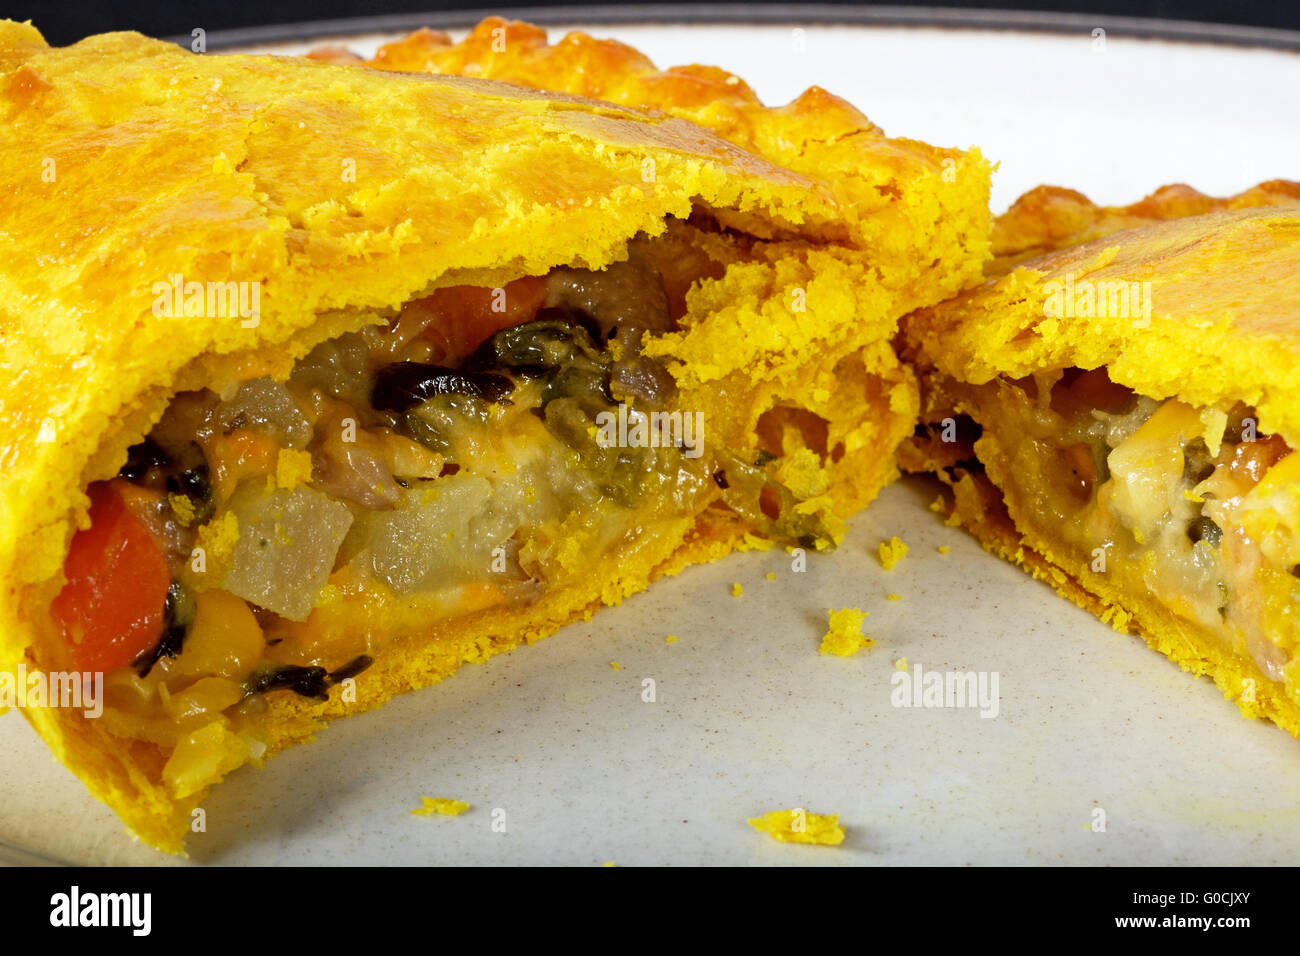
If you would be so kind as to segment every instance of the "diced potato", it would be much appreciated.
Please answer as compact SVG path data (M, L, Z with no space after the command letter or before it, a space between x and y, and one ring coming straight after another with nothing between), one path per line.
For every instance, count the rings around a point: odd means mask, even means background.
M278 443L293 448L304 448L312 436L311 424L284 384L265 377L241 383L233 396L217 408L217 419L227 427L250 427L273 436Z
M240 536L221 586L233 594L291 620L303 621L315 604L333 566L336 554L354 518L347 506L307 487L267 492L264 486L254 482L242 485L231 501L230 510L238 516Z
M459 475L444 478L408 492L406 505L393 511L367 514L358 530L361 552L375 574L400 594L432 589L482 577L489 567L492 549L512 533L520 519L493 499L493 487L485 478Z

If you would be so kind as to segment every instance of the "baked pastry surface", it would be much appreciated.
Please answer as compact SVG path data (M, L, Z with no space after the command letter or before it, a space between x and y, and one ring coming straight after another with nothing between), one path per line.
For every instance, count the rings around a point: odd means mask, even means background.
M8 255L0 272L1 427L0 574L8 596L0 613L0 666L56 671L112 660L105 719L54 706L23 709L53 751L146 842L175 853L207 788L235 767L311 737L328 718L365 709L614 603L660 576L740 547L832 546L844 519L896 473L892 450L916 421L917 387L890 344L900 314L968 284L986 253L984 161L885 139L820 93L787 112L738 111L764 131L759 153L688 121L711 113L698 79L695 107L655 112L468 77L389 73L303 59L193 55L134 34L107 34L53 50L30 25L0 22L0 157L23 178L22 202L0 208ZM432 571L380 553L412 529L392 521L427 483L471 503L535 461L600 461L625 477L574 422L548 420L557 398L611 410L627 403L703 417L710 474L676 446L634 460L658 485L654 502L598 484L596 505L540 516L502 552L514 576L506 586L462 566L454 599L421 591ZM190 635L131 659L115 635L92 656L83 595L98 595L95 574L73 559L85 541L103 538L102 515L139 551L141 523L156 517L171 549L162 568L164 632ZM190 284L257 290L261 307L246 315L158 304ZM864 137L843 177L807 175L783 141L803 138L813 117L824 138L803 144L822 167L840 135ZM363 433L373 484L340 478L337 467L360 460L324 432L349 421ZM289 556L301 544L316 556L259 581L247 548ZM499 293L533 319L524 342L484 304ZM362 356L354 381L333 378L349 349ZM452 412L489 425L440 434ZM429 409L450 387L473 408ZM579 60L554 60L555 77L590 73ZM946 158L966 176L959 195L942 176ZM417 502L429 515L445 513L432 493ZM654 299L646 326L625 318ZM213 563L195 570L191 545ZM631 295L650 275L660 288ZM531 507L536 487L515 488Z
M1189 671L1210 676L1249 716L1263 716L1300 735L1296 556L1293 550L1300 414L1295 375L1300 362L1296 325L1300 294L1300 186L1274 181L1227 200L1213 200L1183 186L1168 187L1130 208L1099 208L1075 193L1043 187L1022 198L995 225L996 261L984 285L904 320L905 334L922 380L925 426L900 454L905 469L936 472L950 486L949 519L970 529L986 545L1121 630L1133 630ZM1025 259L1043 246L1056 251Z
M1040 186L1024 194L1004 213L994 220L992 236L993 257L985 266L985 276L1003 275L1021 263L1047 253L1097 239L1115 232L1172 219L1238 209L1292 204L1300 200L1300 184L1285 180L1273 180L1261 183L1236 195L1222 198L1209 196L1184 184L1173 184L1162 187L1143 199L1127 206L1100 206L1075 190L1052 186Z

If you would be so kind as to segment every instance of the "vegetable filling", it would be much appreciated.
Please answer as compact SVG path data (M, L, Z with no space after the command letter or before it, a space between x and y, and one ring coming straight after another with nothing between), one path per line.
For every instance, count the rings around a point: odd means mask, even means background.
M1003 490L1015 522L1050 540L1062 540L1079 563L1118 582L1131 593L1147 592L1165 608L1205 630L1234 651L1249 656L1270 680L1283 681L1297 631L1295 616L1300 597L1300 461L1280 435L1261 435L1254 411L1241 403L1229 409L1195 408L1176 399L1158 401L1111 382L1104 370L1069 370L1015 382L1000 381L978 390L978 420L999 423L995 437L986 429L980 443L995 440L1009 477Z
M684 311L680 263L667 262L653 240L637 237L624 260L599 271L565 267L493 288L440 288L360 331L322 343L297 363L287 381L253 378L222 394L209 390L177 394L150 435L132 448L117 478L90 486L90 527L75 534L65 566L67 583L52 607L72 665L107 674L105 720L111 732L175 749L164 774L178 792L213 775L212 759L238 736L247 758L260 756L256 722L269 694L285 691L321 700L400 640L418 639L442 622L486 611L530 605L549 592L590 581L618 557L683 530L705 507L730 508L771 539L824 547L830 538L821 512L807 509L777 478L773 457L715 447L688 428L673 375L641 351L645 337L673 330ZM611 442L608 437L656 430L655 440Z

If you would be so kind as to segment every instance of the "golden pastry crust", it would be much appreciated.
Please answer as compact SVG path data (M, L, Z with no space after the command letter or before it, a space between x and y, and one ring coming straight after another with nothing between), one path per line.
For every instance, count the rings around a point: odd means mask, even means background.
M1294 448L1300 429L1294 373L1300 349L1295 330L1300 294L1300 184L1273 180L1226 199L1210 198L1185 186L1168 186L1128 207L1099 207L1073 191L1041 186L1022 197L996 224L991 279L961 297L904 319L907 349L921 377L924 422L969 414L978 419L977 387L1000 376L1013 379L1068 367L1107 367L1112 380L1156 398L1177 397L1197 406L1242 400L1257 407L1263 432L1279 431ZM1191 673L1210 677L1247 717L1268 719L1300 737L1300 705L1248 655L1228 648L1150 595L1121 590L1112 578L1072 559L1041 536L1026 536L1012 518L1023 505L1014 492L1014 466L997 441L942 442L932 431L907 441L899 453L904 471L936 473L951 490L945 501L949 522L964 526L990 551L1014 563L1120 631L1138 633L1152 647ZM1069 276L1076 282L1114 278L1151 281L1151 325L1135 327L1131 317L1045 317L1043 284ZM1056 251L1025 258L1044 246ZM984 470L970 468L977 457Z
M455 44L445 33L424 29L380 48L368 64L379 69L476 76L666 112L704 126L736 145L826 185L841 202L856 245L880 264L881 281L892 290L909 290L916 303L941 300L978 279L980 264L988 257L990 165L978 151L938 148L913 140L890 137L847 101L815 85L786 106L766 107L743 79L715 66L689 65L661 70L636 49L612 39L597 39L575 30L551 45L544 29L530 24L491 16L478 24L465 39Z
M561 262L608 263L630 234L661 231L664 215L687 215L693 198L723 207L760 208L790 234L824 241L839 229L835 199L809 182L678 120L570 98L554 98L477 80L385 75L294 60L247 57L194 57L135 34L106 34L63 49L46 49L32 27L7 22L0 31L0 52L14 64L6 75L4 154L11 168L29 171L22 201L0 210L12 262L46 262L45 267L5 272L3 366L23 383L4 394L8 467L0 489L7 516L30 507L14 483L37 465L54 468L40 479L57 487L77 478L101 442L101 421L138 434L141 420L115 421L144 383L166 391L191 378L239 374L261 346L285 345L278 358L288 362L325 334L301 335L322 311L379 309L413 297L435 281L492 285L505 273L541 272ZM264 299L274 303L255 329L163 318L152 313L153 283L198 268L207 280L258 279ZM24 583L54 574L66 527L58 520L45 528L22 570ZM41 372L76 362L94 403L65 416L67 380ZM39 439L52 414L58 432L53 441ZM657 163L653 181L642 176L645 157ZM377 123L368 105L386 102L383 121ZM106 79L100 88L84 82L90 69ZM119 459L121 448L109 448L99 457ZM328 331L360 324L353 316ZM112 463L95 460L101 478Z
M60 640L48 615L73 529L86 520L86 485L113 475L177 391L284 374L316 343L376 321L378 314L441 285L496 285L567 262L603 267L640 231L657 236L667 218L701 210L761 238L753 256L689 293L683 329L655 345L681 379L684 403L707 414L714 440L752 434L765 412L782 440L802 441L782 416L811 410L825 422L820 453L839 462L825 508L864 504L896 471L888 451L910 431L917 411L916 382L889 345L898 315L954 278L936 276L927 292L904 286L860 255L835 186L774 164L675 116L522 89L478 78L399 75L302 59L194 55L135 34L108 34L52 50L32 26L0 21L0 157L23 183L23 201L0 206L0 233L9 239L0 275L0 426L5 434L0 479L0 667L47 666ZM734 514L710 511L652 534L627 561L519 611L487 610L390 649L357 679L356 703L278 695L267 702L277 728L267 753L310 738L328 718L376 706L395 693L437 682L461 665L540 638L685 566L743 547L747 525ZM203 792L176 799L160 781L165 749L116 737L67 708L23 710L57 756L149 843L176 853ZM156 285L173 278L260 284L262 309L257 323L158 314ZM963 276L979 270L978 255L951 247L945 254ZM755 329L739 362L721 345ZM808 298L806 311L791 305L796 291Z
M1300 182L1272 179L1233 196L1220 198L1206 195L1185 184L1166 185L1138 202L1125 206L1099 206L1079 192L1061 187L1042 185L1024 194L1004 213L994 220L992 235L993 259L986 264L985 275L991 277L1003 275L1026 261L1050 252L1088 242L1119 231L1167 220L1230 210L1292 204L1300 200Z
M1262 431L1281 433L1293 446L1300 443L1300 399L1294 374L1300 355L1295 305L1300 299L1300 201L1199 215L1138 227L1045 255L934 308L921 310L905 320L905 333L914 348L946 376L977 385L1000 375L1015 378L1066 367L1108 368L1112 380L1157 399L1175 397L1199 407L1241 400L1258 409ZM1044 315L1050 283L1150 282L1150 318L1130 315L1060 317Z

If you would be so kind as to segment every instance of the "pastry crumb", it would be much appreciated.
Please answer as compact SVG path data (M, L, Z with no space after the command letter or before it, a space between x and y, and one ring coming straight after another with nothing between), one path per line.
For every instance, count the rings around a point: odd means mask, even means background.
M800 808L772 811L760 817L748 819L748 823L757 830L780 842L833 846L842 843L846 832L838 825L838 814L822 815L808 812Z
M950 551L950 546L946 545L942 545L937 548L939 554L943 555L947 555Z
M887 571L892 569L909 551L908 546L897 537L893 536L887 541L882 541L879 547L879 555L882 566Z
M610 664L613 670L618 671L621 669L620 664L616 661L611 661Z
M732 596L737 598L741 596L743 592L743 588L741 584L737 582L732 584L731 592Z
M678 641L678 637L675 635L670 635L665 638L665 643L675 643Z
M777 575L773 572L768 572L765 576L767 580L773 580L771 581L777 580Z
M819 651L823 655L832 655L846 657L874 644L873 640L862 635L862 622L869 612L864 612L856 608L846 608L838 611L830 610L828 616L829 631L823 636Z
M313 473L313 459L309 452L290 449L280 449L278 453L274 482L275 488L290 489L310 481Z
M421 796L422 806L409 812L413 815L427 817L435 814L449 816L458 816L470 808L469 804L463 801L445 798L438 798Z
M897 671L905 672L908 670L909 664L907 657L901 657L894 662L894 666Z
M894 593L887 595L886 599L890 601L898 601L902 599L902 595Z
M178 522L184 527L189 527L194 524L198 512L192 499L183 494L168 494L167 499Z

